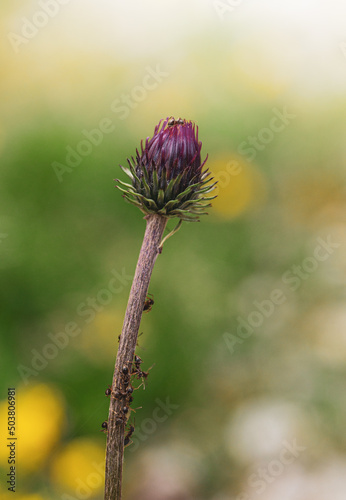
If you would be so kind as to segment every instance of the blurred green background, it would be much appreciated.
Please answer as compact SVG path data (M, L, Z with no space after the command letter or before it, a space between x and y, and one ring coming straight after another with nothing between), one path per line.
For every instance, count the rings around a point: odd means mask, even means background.
M186 224L166 245L156 264L150 287L156 303L150 313L143 316L138 351L145 369L153 365L145 388L135 392L135 435L125 454L124 498L147 500L277 500L344 499L346 486L345 387L346 333L345 286L345 200L346 8L342 2L222 1L111 2L40 0L2 3L0 150L1 383L0 436L7 437L7 387L17 388L17 496L18 500L102 499L105 435L99 432L109 410L104 392L112 377L118 338L145 225L141 212L124 202L113 180L126 177L119 169L165 116L179 116L196 121L209 167L219 182L212 210L197 224ZM3 438L0 451L1 477L0 494L7 498L8 451Z

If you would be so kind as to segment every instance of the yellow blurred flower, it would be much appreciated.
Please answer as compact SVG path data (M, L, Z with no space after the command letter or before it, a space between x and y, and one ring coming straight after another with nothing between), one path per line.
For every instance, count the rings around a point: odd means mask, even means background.
M78 498L84 498L96 495L103 491L104 483L104 475L105 447L91 439L85 438L79 438L72 441L63 448L56 456L53 461L51 468L51 481L64 490L68 490L75 493Z
M19 388L16 392L16 423L17 451L16 463L21 473L26 473L38 470L45 462L52 449L60 438L64 420L64 402L62 397L58 391L54 386L43 384L32 386ZM0 425L2 429L7 429L7 400L1 402L0 407ZM7 465L8 449L2 446L0 449L0 465Z
M214 177L218 182L215 192L218 196L212 203L215 212L223 217L229 218L233 218L258 205L264 202L266 191L266 186L264 178L258 169L254 166L249 164L242 159L232 155L228 155L224 154L211 164L210 168Z

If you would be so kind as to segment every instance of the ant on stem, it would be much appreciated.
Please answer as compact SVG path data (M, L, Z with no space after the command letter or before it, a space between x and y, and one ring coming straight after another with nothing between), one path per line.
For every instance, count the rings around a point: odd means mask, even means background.
M145 301L143 309L144 312L150 312L154 303L153 295L152 294L148 294Z
M129 429L128 429L127 433L124 438L124 447L128 446L130 443L131 442L132 444L131 438L132 434L133 434L135 429L134 425L130 425Z

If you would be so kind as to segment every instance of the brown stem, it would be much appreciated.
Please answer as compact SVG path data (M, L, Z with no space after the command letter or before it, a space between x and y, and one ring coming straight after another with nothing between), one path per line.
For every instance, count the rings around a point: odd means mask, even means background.
M127 367L130 372L134 357L140 323L151 276L155 261L160 251L159 247L167 221L164 217L155 214L146 217L147 224L131 289L120 339L112 385L112 393L117 389L125 391L123 367ZM126 417L123 412L124 402L122 398L116 399L111 395L108 422L106 457L105 486L105 500L121 500L122 478L122 469L124 449L124 438Z

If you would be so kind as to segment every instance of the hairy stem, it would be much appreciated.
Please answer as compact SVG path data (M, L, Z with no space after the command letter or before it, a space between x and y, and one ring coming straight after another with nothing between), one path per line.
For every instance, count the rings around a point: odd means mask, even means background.
M112 393L117 389L123 391L127 389L124 383L124 366L130 371L134 357L140 323L151 276L155 261L160 251L160 246L167 219L155 214L146 216L147 224L131 289L122 330L120 338L112 385ZM124 402L121 398L117 399L111 396L108 421L105 480L105 500L121 500L122 478L122 472L126 418L123 412Z

